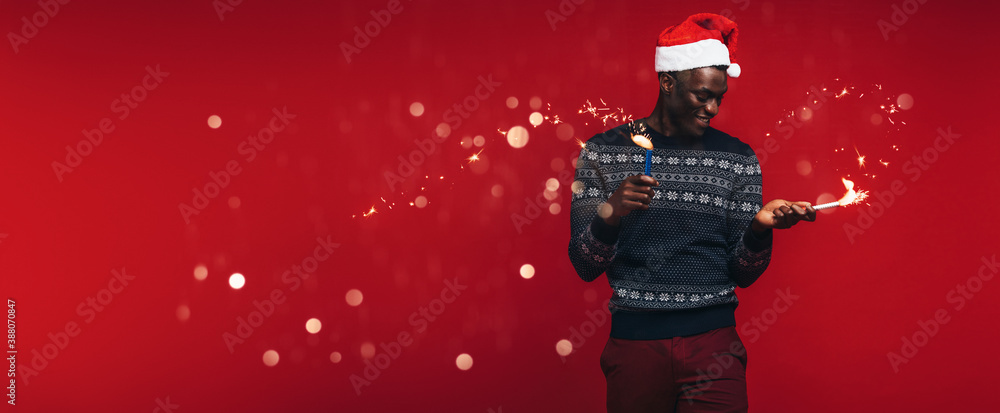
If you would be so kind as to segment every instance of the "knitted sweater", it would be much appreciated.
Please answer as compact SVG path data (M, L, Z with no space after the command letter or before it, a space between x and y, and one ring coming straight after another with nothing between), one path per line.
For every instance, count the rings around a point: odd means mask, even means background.
M748 287L764 272L770 260L771 232L760 238L750 230L750 222L762 204L762 181L759 163L751 148L739 140L713 128L708 128L702 138L688 145L648 128L643 131L653 143L651 176L660 183L648 210L634 210L622 218L619 227L608 226L597 214L598 207L608 199L625 177L644 173L645 150L631 141L634 123L620 126L589 139L578 158L571 208L571 237L568 254L579 276L589 283L605 272L611 287L612 337L630 339L657 339L696 334L718 328L735 325L736 287Z

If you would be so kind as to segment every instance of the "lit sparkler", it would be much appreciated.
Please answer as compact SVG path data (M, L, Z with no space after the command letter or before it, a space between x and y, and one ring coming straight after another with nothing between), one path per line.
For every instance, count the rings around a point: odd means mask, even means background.
M847 192L840 200L820 205L814 206L814 210L820 210L859 203L868 197L868 191L865 190L855 191L853 182L845 178L841 178L847 190Z
M645 163L644 174L650 177L651 169L651 157L653 146L651 140L647 137L643 135L632 135L632 141L642 148L646 149L645 154Z

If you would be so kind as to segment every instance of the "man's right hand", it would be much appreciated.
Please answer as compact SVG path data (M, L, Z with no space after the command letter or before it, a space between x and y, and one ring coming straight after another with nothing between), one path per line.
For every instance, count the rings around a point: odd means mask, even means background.
M620 218L628 214L634 210L647 210L651 201L655 195L653 187L660 184L651 177L644 175L632 175L623 180L616 191L611 196L605 204L601 205L598 212L607 224L617 227L620 223Z

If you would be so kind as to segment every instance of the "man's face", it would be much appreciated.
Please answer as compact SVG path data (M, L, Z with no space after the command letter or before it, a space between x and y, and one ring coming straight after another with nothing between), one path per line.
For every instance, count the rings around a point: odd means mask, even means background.
M666 100L670 121L676 134L682 136L701 137L709 126L710 120L717 114L724 95L728 89L726 72L713 66L689 70L687 75L681 73L674 81Z

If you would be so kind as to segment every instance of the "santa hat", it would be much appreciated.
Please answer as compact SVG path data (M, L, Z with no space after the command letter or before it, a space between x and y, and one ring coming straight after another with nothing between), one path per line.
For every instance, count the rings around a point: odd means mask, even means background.
M710 66L727 65L727 74L731 77L738 77L741 72L740 66L735 62L734 54L736 49L737 31L736 23L720 15L708 13L699 13L691 16L685 21L678 25L667 28L659 35L655 56L655 68L657 72L680 71Z

